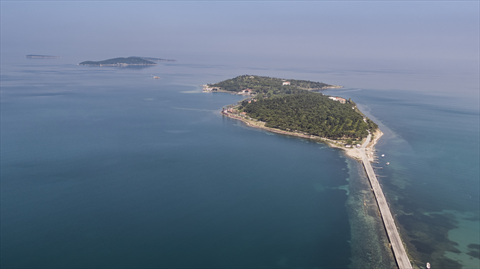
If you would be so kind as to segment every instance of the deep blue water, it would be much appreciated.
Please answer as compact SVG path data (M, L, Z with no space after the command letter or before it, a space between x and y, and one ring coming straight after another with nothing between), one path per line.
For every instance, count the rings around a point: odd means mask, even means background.
M274 75L275 70L257 70L231 65L168 63L149 68L96 68L77 65L68 59L50 60L15 59L2 64L1 125L1 262L2 268L29 267L252 267L392 268L394 264L369 186L360 164L345 157L341 151L319 144L253 129L218 114L222 106L239 101L242 97L220 93L202 93L198 85L215 82L242 74ZM452 268L479 264L470 244L478 244L478 181L478 107L475 102L397 91L337 89L338 95L353 99L371 117L377 121L385 134L377 148L391 165L377 172L401 228L402 235L417 266L429 261L438 267ZM303 79L312 73L299 70L288 71ZM152 74L162 76L161 80L152 80Z
M347 162L339 152L323 146L247 128L238 122L222 117L219 113L222 106L238 101L241 97L228 94L203 94L196 85L181 85L184 80L203 82L201 76L175 80L168 77L154 81L146 69L95 68L58 63L51 61L28 61L5 67L2 90L1 177L2 267L264 267L347 267L350 263L350 224L346 207L347 190L337 188L348 184Z

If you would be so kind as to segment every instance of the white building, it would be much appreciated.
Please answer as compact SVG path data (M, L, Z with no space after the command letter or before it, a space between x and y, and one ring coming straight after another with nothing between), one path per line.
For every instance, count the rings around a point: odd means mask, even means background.
M328 97L328 98L335 101L339 101L340 103L344 104L346 103L346 99L339 97L335 97L332 96Z

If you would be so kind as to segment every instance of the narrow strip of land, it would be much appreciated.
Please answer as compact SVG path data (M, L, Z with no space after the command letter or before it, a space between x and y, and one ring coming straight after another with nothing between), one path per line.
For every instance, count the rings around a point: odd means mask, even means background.
M371 134L369 134L366 141L361 148L357 149L360 153L362 157L362 161L376 198L377 202L388 237L398 266L401 269L408 269L413 268L409 260L394 221L387 202L373 169L365 153L365 146L369 143L371 138Z

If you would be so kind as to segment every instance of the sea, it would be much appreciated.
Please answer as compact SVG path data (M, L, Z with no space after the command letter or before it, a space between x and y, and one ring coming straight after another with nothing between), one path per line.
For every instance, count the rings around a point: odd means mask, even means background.
M282 63L263 61L180 60L176 62L162 62L152 67L95 67L77 65L86 58L68 55L58 59L27 59L22 55L10 55L1 61L0 165L1 185L1 268L395 268L396 264L368 180L360 163L347 157L342 151L317 142L275 134L252 128L220 114L222 107L240 101L245 97L224 93L204 93L201 86L245 74L317 81L345 86L322 93L352 99L365 114L377 123L384 134L376 146L378 160L373 164L414 267L423 269L428 261L434 268L480 268L479 113L478 74L466 72L448 73L422 67L423 73L390 66L348 68L315 63Z

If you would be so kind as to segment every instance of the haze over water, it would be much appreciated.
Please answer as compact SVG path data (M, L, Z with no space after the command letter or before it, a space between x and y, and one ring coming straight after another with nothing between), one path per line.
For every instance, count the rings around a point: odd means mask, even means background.
M394 263L362 165L345 157L341 151L303 140L270 134L221 117L218 113L223 106L242 100L238 95L202 93L199 86L246 74L310 80L342 85L346 88L324 93L353 99L367 115L376 121L385 134L376 148L387 157L379 159L379 178L414 264L420 268L428 261L436 268L479 268L479 164L478 3L385 3L351 4L274 2L270 3L86 3L2 2L1 101L1 268L38 267L308 267L392 268ZM146 68L96 68L76 65L82 61L136 55L175 59L179 61ZM24 59L27 54L59 55L61 59L38 60ZM128 12L131 20L111 21L114 12ZM75 13L82 10L104 15L85 20ZM324 16L309 16L320 10L327 11ZM215 11L218 16L202 16ZM154 10L164 11L160 17Z

